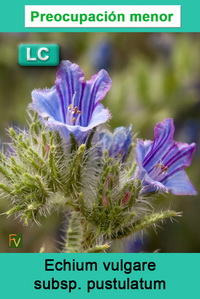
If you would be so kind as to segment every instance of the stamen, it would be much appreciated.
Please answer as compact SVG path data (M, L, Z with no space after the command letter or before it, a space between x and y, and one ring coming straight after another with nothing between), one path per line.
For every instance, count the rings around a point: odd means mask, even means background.
M76 93L77 92L75 92L72 98L72 110L74 107L75 99Z
M168 170L168 166L162 165L161 166L161 170L163 173L167 171Z
M72 102L68 107L66 122L67 124L72 125L76 125L80 122L79 121L81 115L81 112L78 107L79 106L75 106L74 108L75 100L76 92L75 92L72 99Z
M78 110L78 106L76 106L73 110L74 114L76 114Z
M68 107L68 110L72 110L72 105L71 103Z
M157 163L154 168L155 169L161 168L160 169L162 173L163 173L167 171L168 169L168 167L163 164L159 163Z
M79 118L80 120L81 113L79 113L76 119L76 121L75 125L77 125L79 122Z
M165 176L168 170L168 166L164 165L161 160L159 163L157 163L149 174L153 179L158 181L164 178L162 177Z

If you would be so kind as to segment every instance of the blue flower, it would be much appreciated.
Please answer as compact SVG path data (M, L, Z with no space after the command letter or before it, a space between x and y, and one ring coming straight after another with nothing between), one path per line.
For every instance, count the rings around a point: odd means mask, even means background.
M142 194L157 191L166 192L170 191L174 194L179 195L196 195L197 193L190 181L184 169L191 164L192 157L195 150L195 144L193 143L189 145L185 143L178 143L173 140L174 132L173 119L165 119L164 121L157 124L154 129L154 141L148 141L138 140L136 147L136 159L137 163L136 174L136 178L138 178L142 181L143 187Z
M92 76L89 81L84 82L84 74L78 65L70 62L71 61L62 61L58 69L56 76L55 84L51 89L35 90L32 93L32 103L31 108L37 112L47 126L48 125L51 129L58 130L64 138L68 138L71 132L79 143L84 142L93 128L107 121L110 117L108 109L104 109L103 105L100 102L105 96L111 87L111 79L105 70L101 70L98 74Z
M101 156L105 150L107 150L109 154L110 157L118 158L117 157L121 156L122 162L125 160L129 151L132 140L132 126L128 127L130 128L123 127L119 127L114 130L113 134L107 131L99 133L99 138L98 147L100 154Z

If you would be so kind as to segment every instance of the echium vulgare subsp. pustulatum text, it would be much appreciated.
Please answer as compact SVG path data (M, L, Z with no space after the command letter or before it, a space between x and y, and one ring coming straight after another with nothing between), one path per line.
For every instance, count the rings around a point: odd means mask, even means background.
M195 144L178 143L173 140L174 128L173 119L166 119L155 125L153 141L136 139L132 133L132 126L127 127L118 127L112 132L102 126L110 119L110 112L103 106L101 102L111 87L111 80L106 70L101 70L88 81L84 81L84 74L78 65L67 61L62 61L58 68L55 84L51 89L37 89L32 92L32 101L28 110L31 120L28 128L22 130L10 128L9 133L11 140L9 148L1 153L0 171L3 179L0 184L2 196L10 198L10 209L4 214L8 215L15 214L27 225L30 221L39 222L42 216L47 216L55 209L68 216L65 239L63 243L62 252L104 252L111 245L113 240L130 236L151 226L155 226L167 218L174 218L180 214L172 210L155 209L154 198L161 194L171 192L177 195L195 195L196 191L185 172L184 168L190 165L195 148Z

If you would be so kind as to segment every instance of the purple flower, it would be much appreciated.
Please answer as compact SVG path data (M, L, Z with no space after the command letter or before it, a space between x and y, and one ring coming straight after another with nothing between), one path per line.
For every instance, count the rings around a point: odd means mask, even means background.
M184 169L191 164L192 157L195 150L195 144L193 143L189 145L185 143L181 143L173 141L174 131L173 119L165 119L164 121L157 124L154 129L154 141L145 140L147 141L139 140L136 146L136 158L137 164L136 173L136 177L142 181L143 187L142 193L148 193L156 191L166 192L170 191L174 194L179 195L193 195L198 194L191 183Z
M105 70L101 70L98 74L92 76L89 81L84 82L84 74L78 65L70 62L71 61L62 61L58 69L56 76L55 84L51 89L35 90L32 93L32 98L33 102L31 108L35 110L44 121L44 123L52 129L58 130L64 138L68 137L71 132L79 143L84 142L91 130L102 123L105 123L110 117L108 109L104 109L103 105L100 102L105 96L111 87L111 79Z
M129 151L132 140L132 126L128 127L130 128L123 127L119 127L114 130L113 134L107 131L99 133L99 138L98 147L100 154L101 156L105 150L107 150L109 154L110 158L111 157L117 158L120 155L123 163L126 158Z

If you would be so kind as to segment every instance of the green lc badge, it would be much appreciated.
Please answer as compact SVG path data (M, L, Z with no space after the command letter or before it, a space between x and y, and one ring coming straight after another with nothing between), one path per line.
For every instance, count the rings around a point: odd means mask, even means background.
M59 64L60 58L60 49L59 45L55 44L20 44L18 48L18 64L22 66L56 66Z

